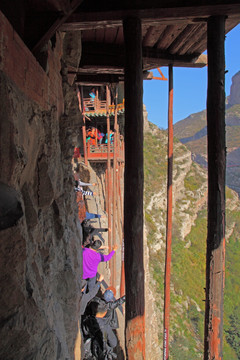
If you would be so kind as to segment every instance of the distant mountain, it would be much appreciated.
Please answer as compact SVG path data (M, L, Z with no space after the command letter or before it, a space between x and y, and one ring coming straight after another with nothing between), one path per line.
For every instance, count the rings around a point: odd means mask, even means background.
M227 167L226 182L228 186L240 194L240 115L240 70L232 79L231 91L229 97L227 98L226 115L226 131L227 153ZM180 121L174 125L174 134L192 153L193 160L202 166L207 167L207 134L206 113L206 109L204 111L190 115L189 117Z

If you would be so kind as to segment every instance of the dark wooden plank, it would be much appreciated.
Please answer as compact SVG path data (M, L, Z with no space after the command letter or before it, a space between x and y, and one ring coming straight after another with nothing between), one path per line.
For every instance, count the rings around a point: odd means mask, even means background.
M173 65L175 67L182 67L197 68L201 68L207 65L207 55L201 54L203 55L192 57L192 61L184 62L185 61L173 60L155 59L143 58L143 69L145 70L149 70L154 69L158 67L165 66Z
M127 355L129 359L137 359L141 360L145 359L145 307L144 284L144 257L143 251L144 247L143 238L143 187L144 183L143 172L143 89L142 66L142 47L141 20L134 18L123 20L124 36L126 50L125 67L125 80L124 84L125 100L125 145L124 210L124 255L126 286L126 339Z
M143 39L143 46L154 46L158 40L161 35L164 31L166 27L165 25L162 25L158 26L150 26L148 29L146 34Z
M182 45L178 50L178 54L181 55L186 54L187 50L188 50L192 43L194 43L198 44L199 42L199 37L201 37L201 30L206 31L206 27L204 25L206 24L197 24L188 35L185 39L184 43Z
M92 29L87 31L82 31L82 42L91 42L89 41L95 42L96 36L97 29L96 31L96 29ZM102 28L101 31L104 31Z
M95 38L96 38L96 42L104 42L105 37L105 33L104 29L96 29Z
M208 223L206 263L206 286L205 319L204 354L204 360L214 359L219 360L223 359L223 296L225 277L225 185L226 163L225 111L225 57L224 52L225 30L225 17L211 17L208 22L208 36L207 40L208 56L208 93L207 97L208 161Z
M184 29L177 37L169 47L168 50L171 54L176 54L181 46L183 45L187 37L191 36L191 35L194 30L196 25L190 24L184 28Z
M84 0L73 0L71 3L70 7L67 12L63 15L60 16L51 26L48 30L48 31L43 34L42 36L36 43L32 50L34 52L32 53L37 53L40 51L44 44L46 44L52 37L61 26L70 16L78 7L83 1Z
M119 81L123 81L124 77L122 75L112 74L105 74L101 73L103 74L78 74L76 77L76 78L75 82L81 84L85 84L87 83L93 85L101 84L118 83Z
M164 6L161 1L162 8L159 5L159 0L153 7L151 1L145 1L144 8L138 10L137 12L139 17L144 21L146 21L150 24L154 19L158 19L159 25L170 19L174 23L182 19L186 22L192 21L196 18L206 18L212 15L223 15L239 18L240 10L240 6L239 1L227 1L227 0L217 3L213 0L212 0L207 2L207 1L199 3L194 1L190 2L192 6L182 6L182 2L176 2L170 6ZM67 23L81 23L82 28L87 27L88 29L90 22L91 25L96 27L101 26L121 26L122 19L126 17L133 16L136 14L136 9L129 9L113 10L109 7L108 11L95 12L93 7L90 12L80 12L73 15L68 19Z
M92 65L96 66L98 65L124 67L124 54L125 50L123 47L116 44L108 44L89 42L82 42L82 56L80 64L81 67L86 66ZM143 47L143 55L144 61L152 63L156 65L155 67L161 66L162 63L167 64L173 64L177 66L181 66L181 63L189 63L190 67L195 59L196 61L196 54L192 55L182 55L172 54L166 51L163 51L160 49L149 47Z
M186 54L190 54L197 53L199 54L206 50L207 46L207 24L203 24L199 32L197 42L196 40L191 43L188 49L186 49ZM203 49L205 50L202 50Z
M105 28L105 35L104 42L110 44L114 43L115 40L117 35L118 28Z
M115 39L115 44L122 44L123 42L123 29L122 27L118 27L117 35Z
M177 25L173 24L175 25L168 25L158 40L157 44L157 48L160 49L165 49L169 47L177 37L184 29L187 25L187 24L182 25L182 24Z
M142 38L144 38L148 30L149 26L148 24L142 24Z

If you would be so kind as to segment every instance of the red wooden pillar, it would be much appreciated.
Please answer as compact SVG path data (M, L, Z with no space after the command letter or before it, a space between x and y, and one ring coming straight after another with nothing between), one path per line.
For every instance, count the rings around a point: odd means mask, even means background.
M83 142L84 160L84 161L87 166L87 156L86 139L86 132L85 117L84 113L83 114L83 125L82 130ZM83 104L83 89L81 85L81 91L78 91L78 95L79 107L80 111L83 112L84 112Z
M173 163L173 70L172 65L169 65L169 92L168 115L168 169L167 192L167 219L166 242L165 265L164 297L164 320L163 343L163 360L169 360L169 334L170 312L170 286L171 264L171 253L172 231L172 185Z
M219 17L210 17L208 21L207 36L208 62L208 83L207 106L208 150L208 226L207 243L206 266L206 293L205 326L204 360L218 360L223 359L222 351L223 339L223 295L225 272L225 182L226 160L225 119L225 58L224 54L225 26L225 18L221 16Z
M107 146L107 202L108 222L108 242L110 249L112 246L112 240L111 242L112 237L111 218L111 193L112 195L111 186L112 183L111 178L111 169L110 148L110 122L109 113L110 97L110 93L108 85L106 87L106 105L107 125L107 137L108 141ZM111 267L111 262L110 264L110 269Z
M142 60L142 44L141 21L139 18L128 18L123 21L123 25L125 48L125 155L125 175L124 198L124 236L126 291L126 348L128 359L145 359L145 315L144 292L144 276L143 235L143 185L144 181L143 174L143 103L142 99L143 93Z
M112 204L113 208L112 229L112 241L114 246L116 243L116 214L117 208L116 210L117 204L116 198L117 186L117 173L116 175L117 167L117 140L118 142L117 133L117 110L118 92L118 88L116 85L115 102L114 125L114 142L113 147L114 145L113 162L113 189ZM116 286L116 257L114 256L112 264L113 264L113 286Z

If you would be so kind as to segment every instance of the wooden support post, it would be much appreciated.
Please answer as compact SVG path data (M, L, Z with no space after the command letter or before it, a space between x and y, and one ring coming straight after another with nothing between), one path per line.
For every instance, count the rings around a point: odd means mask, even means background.
M112 203L113 208L112 229L112 241L114 246L116 243L116 210L117 204L116 200L117 184L117 173L116 175L117 167L117 139L118 141L117 134L117 112L118 92L118 88L116 85L115 102L114 125L114 143L113 164L113 194L112 199L113 205ZM114 256L112 264L113 264L113 286L117 287L116 286L116 256Z
M82 130L83 142L84 160L84 161L87 166L87 156L86 139L86 129L85 116L83 113L83 125ZM83 111L83 88L81 85L81 91L78 92L79 107L80 111Z
M125 293L125 275L124 256L124 242L123 223L123 208L121 192L121 185L122 173L121 168L122 170L122 165L120 162L118 168L118 173L117 177L118 181L118 206L117 208L118 212L118 217L117 215L118 221L118 226L121 242L121 249L122 253L121 256L121 268L120 287L120 296L122 297Z
M225 272L225 182L226 160L225 119L225 57L224 53L225 27L225 19L222 15L218 17L210 17L208 21L207 36L208 62L208 83L207 106L208 150L208 226L207 243L206 266L206 290L205 325L204 356L204 360L219 360L223 358L222 352L223 338L223 295Z
M111 169L110 148L110 120L109 113L110 97L110 93L109 88L110 87L106 86L106 105L107 125L107 137L108 141L107 146L107 192L107 202L108 222L108 244L111 249L112 245L112 240L111 242L112 237L111 218L111 192L112 194L111 187ZM110 269L111 267L112 262L110 263Z
M84 156L84 161L87 166L87 151L86 136L86 124L85 115L83 115L83 125L82 130L83 140Z
M125 59L125 168L124 213L125 255L124 259L125 263L126 291L126 350L128 355L128 359L145 359L145 315L144 292L143 224L143 185L144 181L143 174L143 99L142 56L142 45L141 20L137 18L128 18L123 21L123 26L126 58Z
M168 169L167 192L167 219L166 242L165 265L164 297L164 314L163 349L163 360L169 360L169 334L170 312L170 287L171 265L171 254L172 232L172 185L173 163L173 70L172 65L169 65L169 89L168 112Z

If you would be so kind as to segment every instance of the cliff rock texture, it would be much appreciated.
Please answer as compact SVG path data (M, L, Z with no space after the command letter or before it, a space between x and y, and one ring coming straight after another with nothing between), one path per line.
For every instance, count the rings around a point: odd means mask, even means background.
M205 286L206 245L207 231L207 171L194 162L192 153L175 138L173 154L173 215L172 238L171 285L170 330L169 357L175 360L191 360L202 359L203 353L205 298L204 290ZM150 268L146 278L150 288L147 292L146 297L147 326L151 329L151 337L148 337L148 354L147 359L158 359L162 358L163 330L164 287L165 249L166 227L166 205L167 135L166 131L162 131L150 123L145 127L144 142L145 199L144 209L145 213L145 230L148 248L148 257L146 269ZM226 187L226 279L224 305L224 359L239 359L238 345L240 340L238 333L240 329L239 313L240 303L238 295L240 283L237 269L239 264L238 258L240 249L239 244L239 209L240 205L237 193Z
M71 164L73 149L73 139L76 126L81 121L80 112L73 111L76 94L67 85L62 87L62 79L60 72L65 69L61 67L62 38L58 35L54 50L49 43L48 76L43 70L5 19L1 16L1 25L0 102L1 113L0 126L0 197L1 201L0 212L0 285L1 289L0 310L0 358L5 360L40 359L73 359L75 347L78 352L79 341L78 318L80 294L81 262L81 228L78 220ZM19 78L30 75L31 79L17 83ZM15 53L17 44L19 53ZM38 99L38 91L41 95Z

